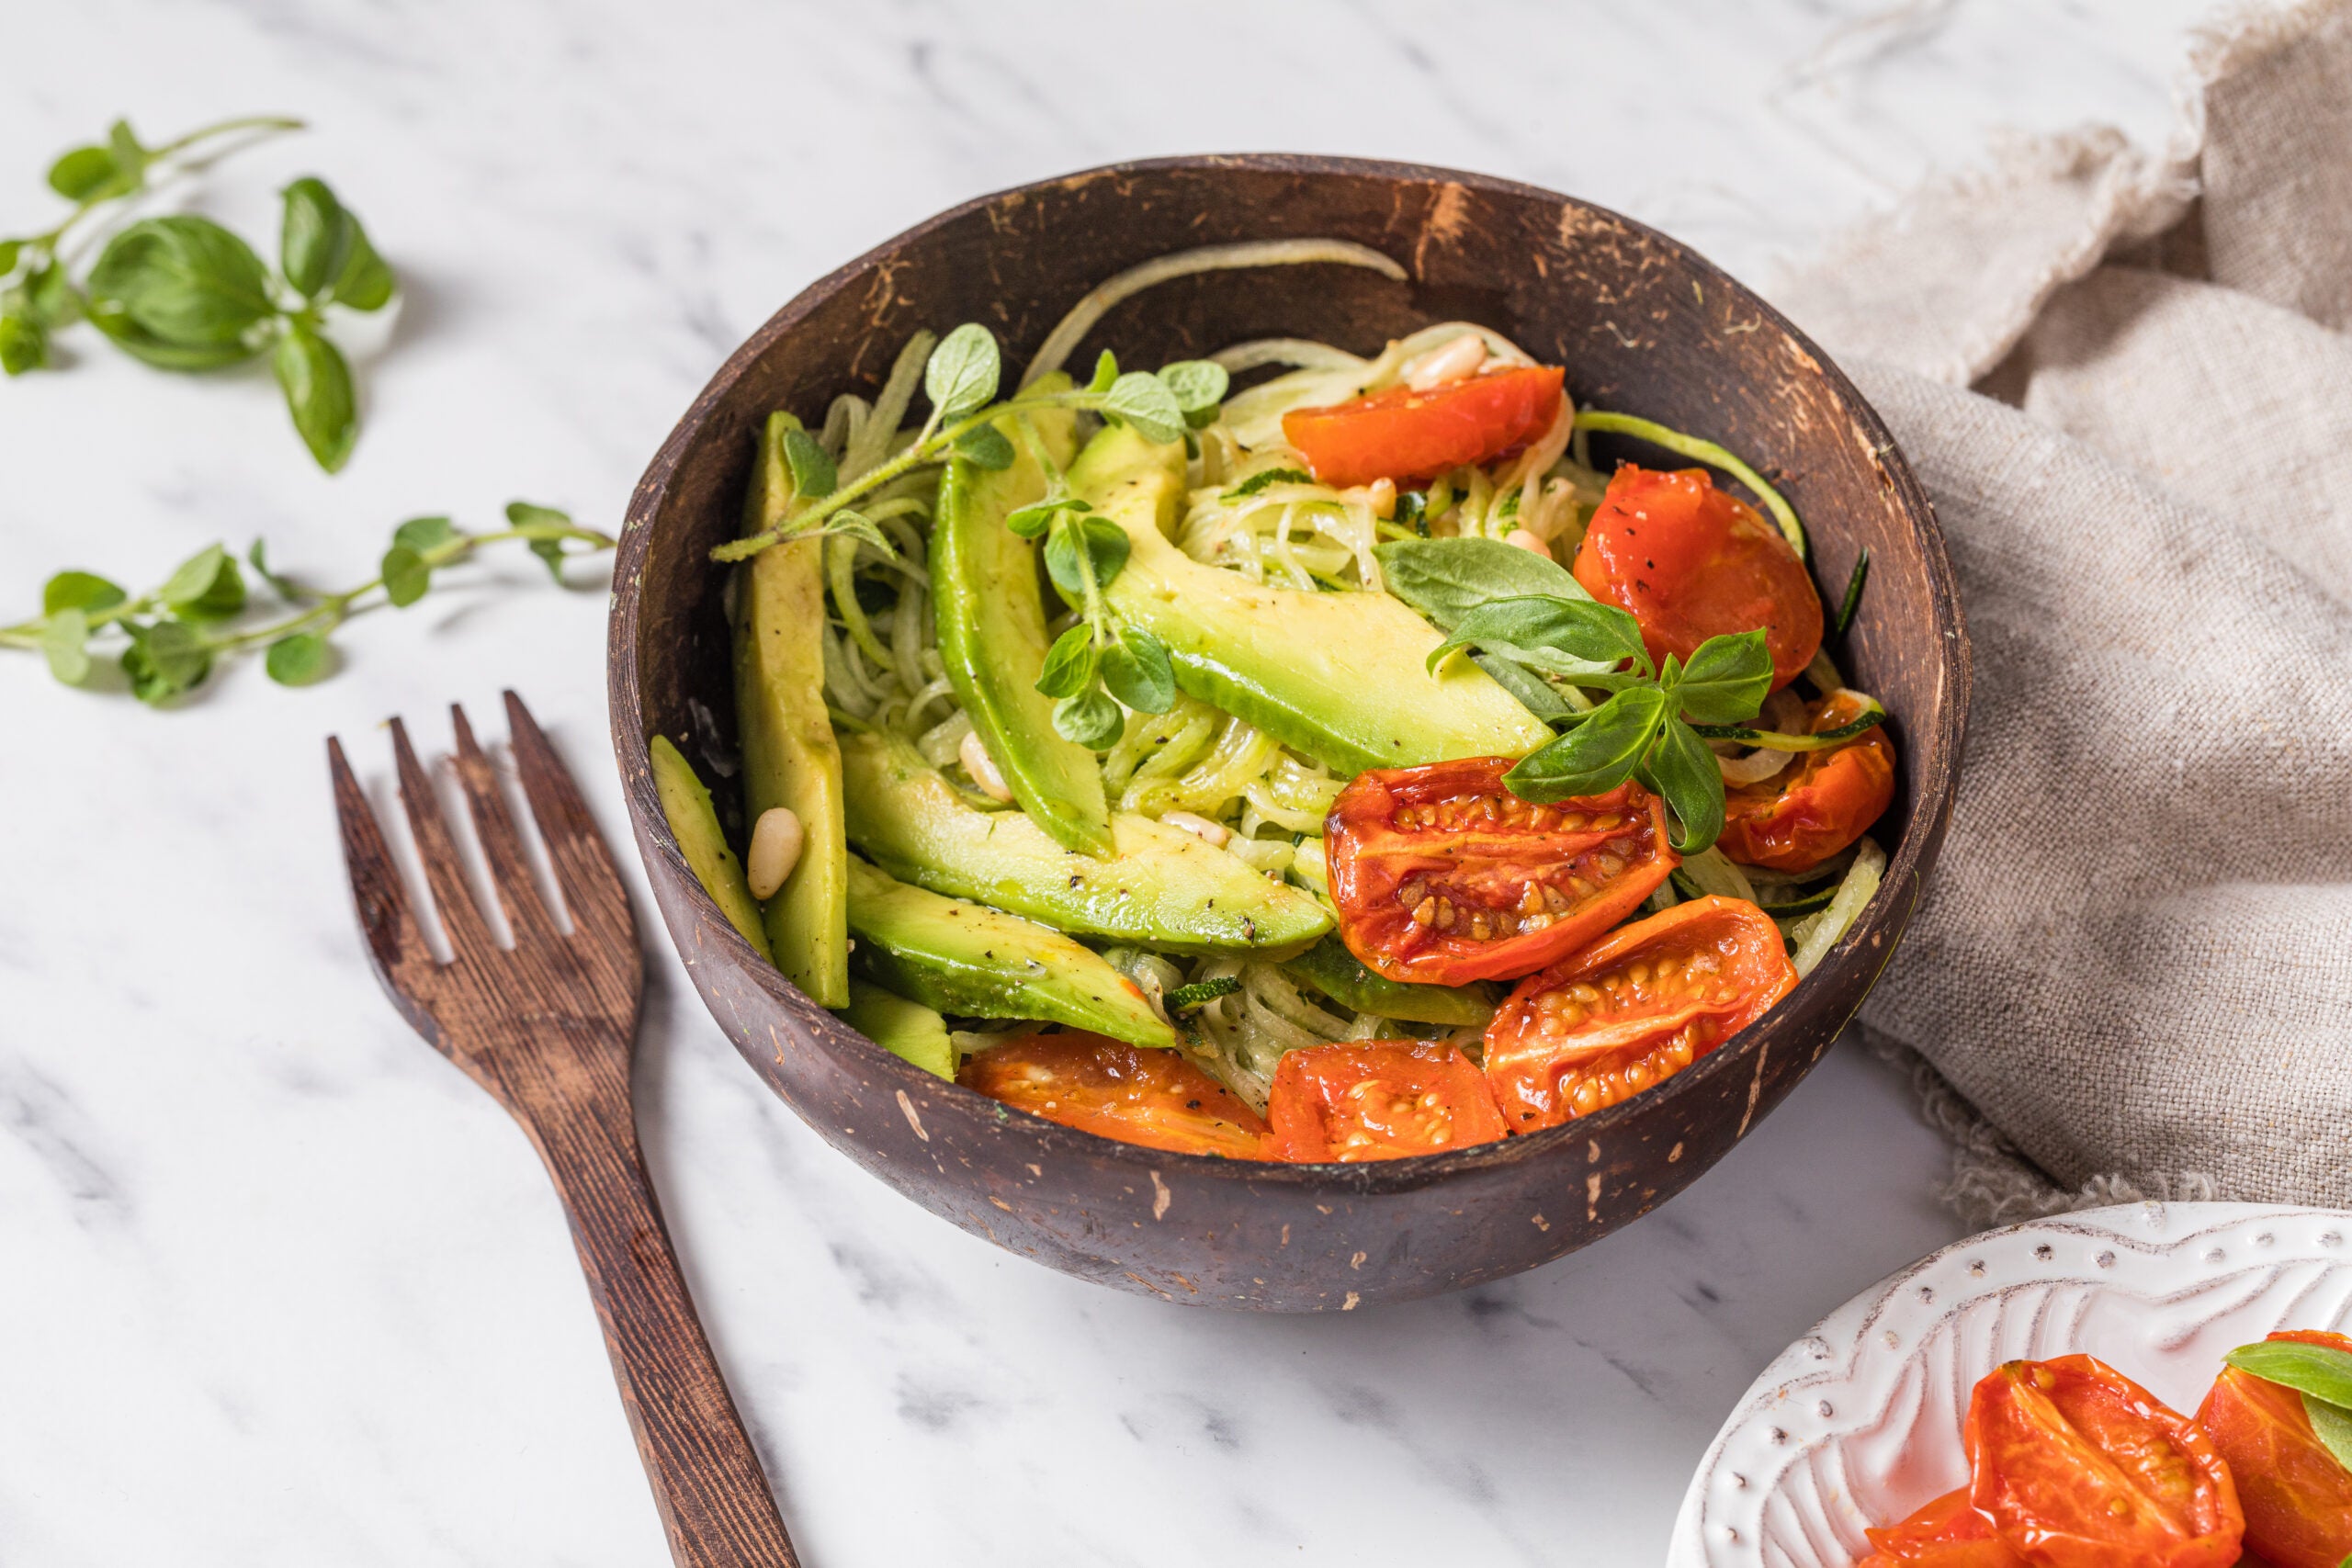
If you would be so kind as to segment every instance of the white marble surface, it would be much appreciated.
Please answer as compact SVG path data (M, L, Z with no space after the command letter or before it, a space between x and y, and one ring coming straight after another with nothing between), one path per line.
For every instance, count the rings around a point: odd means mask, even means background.
M522 494L611 524L652 447L725 352L808 279L946 203L1027 178L1118 157L1217 148L1349 152L1481 168L1580 193L1667 227L1751 278L1936 167L1966 163L1996 129L2110 120L2150 141L2165 130L2191 0L1570 4L835 5L78 0L10 14L9 90L0 96L0 231L44 221L46 157L126 109L158 134L234 111L292 110L317 129L229 164L194 199L266 232L275 186L316 168L362 212L410 290L387 353L367 367L367 433L342 478L308 468L264 378L198 384L134 367L76 335L71 369L0 385L0 608L31 604L47 572L72 563L144 581L210 538L268 535L279 561L325 579L363 576L394 519L445 509L479 524ZM601 592L555 593L527 558L351 631L338 679L291 694L243 669L178 714L54 687L28 658L0 654L0 1562L17 1565L649 1564L663 1549L557 1209L526 1146L497 1110L397 1023L360 961L333 840L319 738L339 729L381 778L380 717L524 690L626 841L604 730ZM1729 1160L1645 1223L1557 1266L1465 1296L1339 1320L1243 1320L1109 1294L998 1253L906 1204L821 1147L733 1056L661 950L641 1070L645 1140L707 1317L809 1563L1319 1563L1657 1561L1689 1472L1749 1377L1821 1312L1954 1234L1930 1196L1944 1156L1892 1075L1845 1047Z

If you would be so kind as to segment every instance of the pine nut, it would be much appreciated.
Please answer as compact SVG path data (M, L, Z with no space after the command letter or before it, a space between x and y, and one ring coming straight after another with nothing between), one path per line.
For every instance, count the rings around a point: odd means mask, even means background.
M789 877L802 853L805 839L804 829L797 814L786 807L774 807L761 814L754 827L747 856L747 874L751 890L755 897L763 901L775 896Z
M1011 802L1014 797L993 760L988 752L977 731L966 732L958 747L958 757L967 772L983 793L1000 802Z
M1231 838L1230 830L1221 824L1189 811L1170 810L1161 815L1160 821L1166 825L1182 829L1215 846L1223 847Z
M1505 542L1509 544L1542 557L1550 558L1551 550L1544 541L1530 530L1523 528L1514 528L1505 536Z
M1487 344L1479 334L1474 332L1464 333L1429 354L1408 378L1408 383L1414 390L1427 390L1445 383L1464 378L1478 370L1487 357Z

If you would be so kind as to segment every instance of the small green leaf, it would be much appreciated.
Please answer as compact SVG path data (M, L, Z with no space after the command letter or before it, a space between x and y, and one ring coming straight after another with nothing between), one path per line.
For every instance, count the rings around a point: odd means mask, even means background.
M1039 693L1054 698L1072 698L1093 685L1100 659L1090 626L1081 623L1066 630L1050 647L1035 686Z
M291 604L296 603L305 597L298 584L273 570L267 562L265 540L256 537L249 549L246 558L255 573L279 600Z
M1548 596L1527 596L1494 600L1468 610L1459 619L1450 637L1430 655L1431 671L1455 648L1475 647L1540 671L1571 680L1607 675L1630 660L1638 674L1647 664L1637 622L1623 609L1592 602Z
M348 259L351 235L342 207L325 183L313 176L305 176L286 186L283 192L280 267L288 284L306 299L316 300L341 274Z
M1711 637L1693 651L1677 681L1668 682L1677 708L1699 722L1710 724L1736 723L1755 716L1770 689L1774 666L1761 629Z
M1229 385L1229 376L1224 367L1210 360L1180 361L1162 367L1157 374L1173 398L1179 409L1187 415L1202 412L1214 414L1225 398Z
M1168 991L1163 998L1164 1005L1170 1013L1189 1012L1224 996L1238 993L1244 987L1238 977L1227 976L1191 983Z
M834 459L808 431L796 425L785 428L782 440L783 451L797 496L814 500L830 495L838 486L838 469Z
M1860 549L1834 622L1834 635L1844 636L1856 615L1868 578L1871 558L1870 548L1865 545Z
M0 277L5 277L16 269L23 251L24 242L15 239L0 240Z
M1115 744L1124 731L1125 718L1117 704L1098 690L1063 700L1054 707L1052 721L1055 728L1064 739L1100 752Z
M1049 496L1043 501L1015 509L1006 516L1005 526L1017 536L1033 539L1046 532L1055 515L1068 505L1068 497Z
M1119 377L1118 362L1112 351L1105 349L1100 353L1092 377L1086 391L1098 394L1108 391Z
M1498 540L1476 538L1418 538L1385 542L1374 547L1386 591L1423 615L1442 629L1450 630L1474 608L1494 599L1532 596L1581 600L1591 598L1569 571L1551 559Z
M338 471L347 460L358 434L356 393L346 363L338 348L302 321L290 321L273 352L272 366L297 429L319 466L329 474Z
M156 595L172 613L187 620L218 619L236 614L245 606L246 591L237 560L217 543L198 553L177 567Z
M926 365L924 386L937 420L944 423L983 407L994 398L1001 373L997 342L985 327L968 322L957 327L938 344Z
M127 602L127 592L111 581L95 574L78 570L65 570L53 575L44 586L42 603L45 616L68 609L95 613L106 610Z
M1524 800L1548 802L1606 792L1623 783L1643 760L1666 713L1662 693L1645 685L1620 692L1566 733L1521 761L1504 775L1504 784Z
M1645 787L1664 797L1677 818L1681 832L1671 840L1676 852L1686 855L1697 854L1711 847L1722 832L1724 817L1724 797L1721 772L1713 754L1686 724L1669 715L1666 720L1662 736L1637 773Z
M118 169L127 175L133 186L142 183L145 170L154 157L138 140L127 119L118 118L108 128L108 150Z
M2307 1393L2302 1395L2306 1413L2320 1441L2338 1462L2348 1470L2352 1470L2352 1409L2319 1399Z
M280 637L269 644L265 656L265 670L270 679L282 685L296 686L310 684L327 674L330 647L324 637L314 633L296 632Z
M2290 1340L2266 1340L2237 1348L2223 1357L2226 1363L2261 1379L2288 1387L2332 1404L2352 1408L2352 1351Z
M382 308L391 298L396 287L395 275L377 252L358 219L347 208L343 209L346 243L345 261L325 297L333 302L358 311L372 311Z
M1221 499L1228 502L1252 496L1276 484L1283 483L1310 484L1315 482L1311 473L1293 468L1275 468L1253 473L1236 486L1225 491Z
M1010 468L1015 460L1016 453L1011 442L991 423L983 423L964 433L954 444L957 454L982 469L1000 471Z
M399 525L392 534L392 543L423 556L458 538L458 533L449 517L438 515L428 515L410 519Z
M210 220L186 214L143 220L112 237L88 277L92 313L102 328L136 354L141 344L212 353L250 349L249 333L275 312L266 268L245 242Z
M561 539L550 538L531 539L526 547L547 566L552 579L558 585L563 585L562 567L566 554Z
M167 620L150 625L130 625L131 641L119 660L138 699L157 705L199 683L209 671L211 650L192 629L181 622Z
M85 315L85 300L81 291L74 285L65 268L52 260L28 274L23 286L26 313L37 323L51 331L75 323Z
M418 552L405 546L395 545L383 556L379 570L389 601L394 607L405 607L422 598L430 588L431 569Z
M1173 443L1182 438L1186 428L1182 412L1167 385L1154 376L1141 371L1120 375L1104 395L1103 412L1125 422L1147 440L1160 444Z
M555 537L571 532L575 526L571 514L559 509L519 500L508 502L503 513L512 527L530 537Z
M0 315L0 371L12 378L40 367L47 363L47 332L38 321L23 314L11 312Z
M92 664L85 647L90 629L87 615L80 608L64 608L49 615L42 624L39 644L53 677L65 684L79 684L88 675Z
M1568 716L1574 711L1557 691L1540 677L1509 658L1482 653L1471 655L1474 662L1514 697L1536 717L1546 722Z
M843 508L826 519L820 532L826 535L843 535L872 546L887 558L896 559L899 554L895 546L870 519L854 510Z
M1128 708L1144 713L1163 714L1171 708L1177 694L1170 657L1163 641L1142 626L1130 626L1123 627L1116 641L1102 652L1101 677L1109 693Z
M1082 604L1085 591L1084 575L1080 567L1080 552L1091 567L1096 589L1106 588L1125 566L1132 547L1125 531L1109 519L1091 514L1077 514L1053 532L1044 549L1049 577L1072 604Z
M114 194L119 189L127 189L113 153L106 147L88 145L74 148L59 157L48 170L47 180L51 188L65 198L77 203Z

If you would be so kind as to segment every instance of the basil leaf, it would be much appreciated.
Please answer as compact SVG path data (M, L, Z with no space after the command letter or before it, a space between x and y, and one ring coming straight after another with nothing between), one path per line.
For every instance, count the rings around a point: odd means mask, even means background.
M1087 390L1097 394L1108 391L1119 376L1118 362L1111 350L1104 349L1100 354Z
M123 176L127 188L135 188L143 182L144 173L154 157L139 141L127 120L119 118L108 127L108 151L118 171Z
M1548 558L1498 540L1468 538L1416 539L1388 541L1374 547L1386 591L1448 632L1472 609L1492 599L1535 596L1587 601L1590 597L1568 570Z
M945 422L985 406L994 398L1001 371L997 342L985 327L970 322L956 327L933 350L926 366L924 386L937 421Z
M1081 604L1084 596L1084 577L1080 565L1081 549L1091 567L1097 590L1107 586L1125 566L1132 547L1125 531L1107 518L1082 513L1051 534L1044 551L1049 577L1072 604Z
M69 150L55 160L47 174L48 184L59 195L71 201L80 202L98 198L128 188L113 153L106 147L87 145Z
M2306 1413L2320 1441L2341 1465L2352 1471L2352 1410L2306 1394L2302 1396Z
M1431 671L1453 649L1473 645L1551 674L1571 679L1612 673L1628 660L1645 660L1637 624L1625 611L1589 601L1541 596L1496 599L1469 609L1460 617L1450 637L1429 657Z
M559 585L563 584L562 567L566 553L560 538L547 537L529 540L526 547L546 565L553 581Z
M397 526L392 536L392 543L422 556L458 538L458 531L447 516L423 516L405 521Z
M834 458L805 430L796 425L786 428L782 439L782 449L797 497L818 499L830 495L838 486L838 468Z
M1678 680L1667 682L1679 711L1702 723L1729 724L1754 717L1770 689L1774 667L1761 629L1733 635L1721 635L1709 638L1691 653Z
M277 638L269 645L265 655L265 671L271 680L287 686L307 685L327 674L329 646L322 635L300 631Z
M280 240L280 268L289 285L306 299L315 300L341 274L349 255L350 233L340 204L325 183L311 175L295 181L282 191L283 211Z
M356 393L347 365L338 349L304 321L289 321L273 353L272 367L299 434L320 467L328 473L337 472L347 460L356 443L358 426Z
M85 646L90 630L87 614L80 608L63 608L46 616L40 632L40 648L54 678L64 684L79 684L88 674L92 664Z
M1051 717L1055 729L1065 739L1096 751L1107 750L1117 741L1124 730L1125 719L1117 704L1098 690L1057 702Z
M957 438L955 444L957 454L982 469L1000 471L1010 468L1015 460L1016 454L1012 443L993 423L977 425Z
M210 668L210 651L192 629L178 622L166 620L149 626L130 626L131 643L121 655L120 663L139 701L156 705L202 682Z
M1252 496L1278 483L1315 483L1313 476L1306 471L1291 468L1276 468L1251 474L1238 485L1225 491L1221 499L1228 502Z
M405 607L422 598L430 588L431 569L417 551L406 546L395 544L382 558L379 570L389 602L395 607Z
M1034 686L1041 694L1057 698L1073 697L1093 685L1100 659L1090 626L1081 623L1065 631L1050 648Z
M250 547L246 559L255 573L279 599L288 604L299 603L304 596L298 584L273 570L267 564L265 541L257 537Z
M42 367L47 363L47 333L40 323L28 316L12 311L0 316L0 372L14 377Z
M1102 650L1100 676L1110 694L1130 709L1151 714L1166 713L1173 705L1176 691L1170 657L1163 641L1141 626L1124 626L1116 642Z
M1548 683L1510 659L1492 654L1472 654L1472 660L1538 718L1547 723L1568 716L1574 711L1563 697Z
M23 284L24 302L30 319L43 327L52 330L79 321L85 312L85 302L81 291L74 286L64 267L51 260L28 275Z
M110 316L135 330L134 336L175 348L218 351L246 346L248 333L275 313L265 267L246 243L214 221L188 214L142 220L111 238L87 279L93 311L103 328Z
M345 259L326 297L334 302L359 311L375 311L389 302L396 288L396 276L373 246L360 220L346 208L342 210L346 241Z
M512 527L532 538L551 538L571 531L574 526L572 516L560 510L518 500L509 503L504 509L504 514Z
M2288 1340L2266 1340L2234 1348L2224 1357L2225 1363L2268 1382L2278 1383L2332 1404L2352 1408L2352 1351Z
M1607 792L1629 777L1646 753L1665 712L1664 695L1655 687L1635 687L1618 693L1563 735L1520 761L1502 779L1506 786L1524 800L1545 802Z
M42 600L44 615L52 615L62 610L104 611L127 601L127 592L107 579L85 571L68 570L53 575L44 586Z
M1148 441L1165 445L1182 439L1186 429L1183 413L1172 392L1159 378L1145 372L1131 372L1119 376L1104 396L1103 411L1125 422Z
M216 543L178 565L156 595L175 615L187 619L216 619L237 614L245 606L246 592L238 562Z
M1173 398L1179 410L1187 415L1202 412L1215 413L1224 399L1229 386L1229 376L1224 367L1210 360L1180 361L1162 367L1157 374Z
M1724 818L1724 799L1721 773L1713 754L1686 724L1669 715L1666 720L1662 737L1636 773L1645 787L1664 797L1673 810L1682 831L1671 843L1678 854L1698 854L1712 846L1722 832Z

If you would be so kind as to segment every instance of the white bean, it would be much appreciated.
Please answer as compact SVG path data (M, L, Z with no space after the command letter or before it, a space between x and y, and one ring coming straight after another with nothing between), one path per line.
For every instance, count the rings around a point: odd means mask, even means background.
M1408 377L1408 383L1414 390L1427 390L1444 383L1464 378L1477 371L1487 358L1487 344L1477 333L1465 333L1427 355Z
M1159 818L1164 824L1187 831L1215 846L1223 847L1231 838L1230 830L1221 824L1199 815L1184 810L1170 810Z
M805 840L804 829L797 814L787 807L776 807L764 811L755 823L747 857L747 876L752 896L763 901L775 896L787 880L801 855Z
M1012 802L1013 795L977 731L973 730L965 734L958 747L958 756L967 772L983 793L1001 802Z

